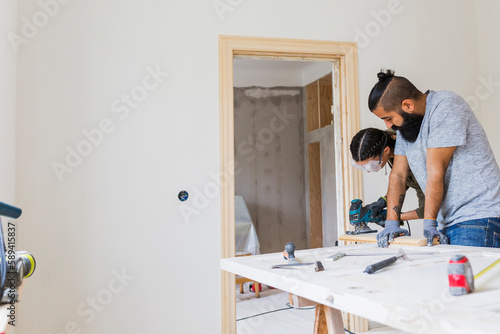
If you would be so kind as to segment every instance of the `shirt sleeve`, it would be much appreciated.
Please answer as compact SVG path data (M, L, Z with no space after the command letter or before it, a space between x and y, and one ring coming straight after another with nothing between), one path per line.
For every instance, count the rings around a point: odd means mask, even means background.
M398 130L397 133L395 148L394 154L397 155L406 155L406 142L402 137L399 132Z
M446 98L438 104L432 113L431 117L429 120L429 132L427 146L428 148L451 147L460 146L466 144L467 124L468 120L467 111L467 105L465 101L457 98Z

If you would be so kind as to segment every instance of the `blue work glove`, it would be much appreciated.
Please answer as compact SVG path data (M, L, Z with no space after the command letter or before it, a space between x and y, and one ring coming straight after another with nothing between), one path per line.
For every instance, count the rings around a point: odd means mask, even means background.
M428 247L433 245L433 241L435 237L439 237L439 240L441 244L449 244L449 241L447 237L441 232L437 230L437 221L433 219L424 219L424 229L423 234L425 238L427 238Z
M372 218L374 218L378 216L379 214L387 205L386 199L384 197L380 197L377 201L367 205L365 208L371 210L372 212Z
M404 229L400 228L400 222L393 220L385 220L385 228L381 232L377 234L377 242L379 247L387 248L389 245L389 243L393 241L395 237L407 235L405 236L409 235L408 231Z

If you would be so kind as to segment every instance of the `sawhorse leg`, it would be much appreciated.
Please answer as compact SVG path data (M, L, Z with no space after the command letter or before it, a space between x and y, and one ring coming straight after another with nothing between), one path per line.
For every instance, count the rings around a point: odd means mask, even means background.
M321 304L317 304L316 307L315 319L314 330L314 334L343 334L345 333L343 325L342 315L341 311L334 308L331 308Z
M315 306L315 311L314 334L344 334L344 326L342 316L342 312L334 308L331 308L326 306L293 294L289 294L289 303L295 307L298 308L311 306Z

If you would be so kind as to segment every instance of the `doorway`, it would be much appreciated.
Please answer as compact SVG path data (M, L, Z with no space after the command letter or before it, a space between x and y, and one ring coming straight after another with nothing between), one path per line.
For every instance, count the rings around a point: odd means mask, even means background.
M334 124L332 112L334 89L338 97L338 78L332 78L338 71L338 62L320 61L319 62L257 59L233 59L235 163L239 166L235 175L235 205L236 255L280 252L287 242L293 242L300 249L335 246L337 239Z
M333 115L335 155L335 192L337 227L340 234L346 230L347 212L344 207L349 198L359 198L361 194L361 183L360 174L352 170L349 165L348 144L349 140L359 128L359 121L356 47L354 43L297 40L220 36L219 41L221 155L221 167L224 178L221 191L221 258L235 256L235 176L240 167L235 158L235 148L233 72L234 59L263 59L297 61L316 61L333 63L334 77L337 81L338 93L337 102ZM236 333L235 276L222 271L222 333ZM308 150L309 169L318 167L309 163L318 157L318 145L311 145ZM316 182L309 171L309 187ZM328 121L318 113L319 123Z

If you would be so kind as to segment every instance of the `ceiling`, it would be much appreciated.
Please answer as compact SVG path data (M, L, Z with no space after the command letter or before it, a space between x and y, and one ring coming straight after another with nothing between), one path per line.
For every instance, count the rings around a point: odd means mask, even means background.
M286 86L290 87L305 86L309 83L316 80L332 71L332 63L328 62L295 61L279 60L250 59L234 59L233 68L234 87L241 87L259 86L263 87Z

